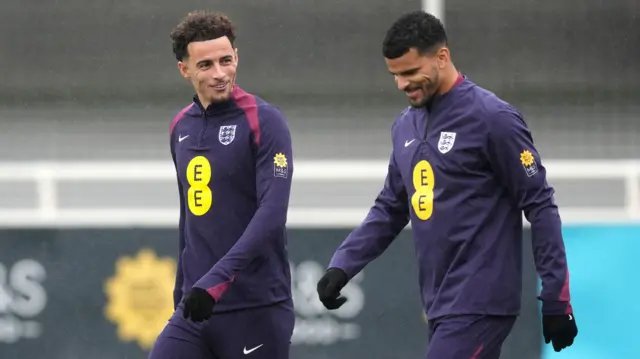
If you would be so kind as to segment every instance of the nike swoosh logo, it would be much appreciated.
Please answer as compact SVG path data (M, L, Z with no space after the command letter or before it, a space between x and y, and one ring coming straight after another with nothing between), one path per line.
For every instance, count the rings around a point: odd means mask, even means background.
M405 142L404 146L407 147L416 140L414 139L410 140L412 141L405 141Z
M573 320L573 317L570 313L569 316L569 321Z
M261 344L251 349L247 350L246 347L244 347L243 352L245 355L249 354L263 346L263 344Z
M183 137L181 136L180 135L178 139L179 141L180 142L181 142L185 139L189 137L189 135L187 135Z

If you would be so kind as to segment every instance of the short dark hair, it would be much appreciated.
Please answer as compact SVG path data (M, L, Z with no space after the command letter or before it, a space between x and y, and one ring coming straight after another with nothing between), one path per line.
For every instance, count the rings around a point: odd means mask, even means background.
M218 12L198 11L187 13L187 16L171 31L170 36L173 42L173 52L177 60L181 61L188 56L188 52L187 48L190 42L205 41L227 36L233 46L236 36L236 32L235 27L227 15Z
M387 32L383 42L383 54L385 58L394 59L402 56L414 48L421 54L435 51L438 46L447 46L447 36L442 22L436 17L424 11L414 11L403 15L394 22Z

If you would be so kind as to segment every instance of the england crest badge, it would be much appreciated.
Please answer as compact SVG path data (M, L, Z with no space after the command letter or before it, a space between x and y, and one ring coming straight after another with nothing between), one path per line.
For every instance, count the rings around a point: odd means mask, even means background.
M440 137L438 144L438 149L441 153L445 154L451 150L454 144L456 136L456 133L452 132L441 132Z
M226 126L221 126L219 132L219 139L220 143L224 145L228 145L234 140L235 136L236 129L236 125L224 125Z

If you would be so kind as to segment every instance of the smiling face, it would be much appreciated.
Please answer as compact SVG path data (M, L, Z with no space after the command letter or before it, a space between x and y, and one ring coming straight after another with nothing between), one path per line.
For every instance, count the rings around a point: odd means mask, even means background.
M224 36L216 39L201 41L190 42L187 48L188 54L185 60L178 63L181 74L192 83L198 97L205 108L212 103L223 102L229 100L235 83L238 60L237 49L234 49L228 37Z
M399 90L405 92L412 107L424 107L433 96L446 90L455 80L457 73L451 62L446 32L440 20L431 14L420 10L416 10L400 16L387 31L382 46L382 51L388 70L393 76Z
M235 27L227 15L218 12L196 11L190 13L172 30L170 37L173 42L173 52L178 62L178 67L182 76L191 82L201 103L206 108L211 104L229 100L235 84L238 61L237 49L233 46L236 38Z
M398 89L406 93L411 106L416 107L420 107L426 105L430 98L438 92L442 86L442 78L441 73L445 68L449 62L448 49L442 48L434 54L432 53L420 54L416 48L412 48L402 56L393 59L385 58L386 65L389 71L394 77Z

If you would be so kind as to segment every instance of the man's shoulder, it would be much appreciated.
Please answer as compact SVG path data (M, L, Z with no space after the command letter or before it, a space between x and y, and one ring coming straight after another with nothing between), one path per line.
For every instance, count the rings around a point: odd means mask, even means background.
M398 128L411 123L416 119L414 118L425 110L421 108L415 108L411 106L407 106L397 114L395 119L392 125L392 131L396 131Z
M180 110L175 114L170 123L170 128L169 133L172 134L174 129L181 120L187 116L188 116L189 112L194 108L195 104L196 103L192 102L191 103Z
M258 119L260 127L265 130L269 130L269 129L277 131L288 130L288 122L282 110L278 106L271 103L258 96L254 95L256 102L256 110L258 115Z
M478 120L485 122L490 126L503 123L505 118L521 118L522 116L515 106L499 96L494 92L477 85L473 84L463 96L470 107L469 113L473 113Z
M279 107L269 102L260 96L256 94L246 91L238 86L234 92L234 96L239 107L241 107L245 112L250 111L255 112L257 116L257 120L261 123L265 121L286 121L283 113Z
M237 105L242 109L247 120L247 124L250 128L256 143L259 145L264 142L265 138L290 138L290 130L286 118L280 109L256 94L250 93L240 89L239 91L234 91L234 95Z
M260 120L273 120L274 118L278 120L285 121L285 117L283 111L276 105L269 102L258 96L255 96L259 114Z

